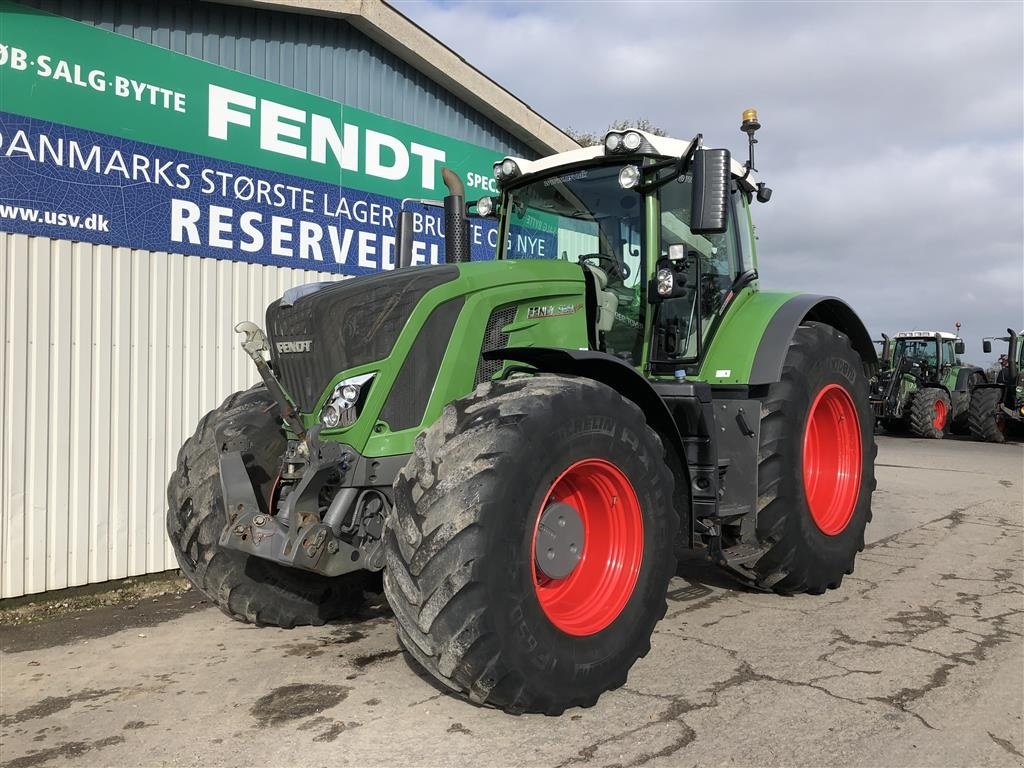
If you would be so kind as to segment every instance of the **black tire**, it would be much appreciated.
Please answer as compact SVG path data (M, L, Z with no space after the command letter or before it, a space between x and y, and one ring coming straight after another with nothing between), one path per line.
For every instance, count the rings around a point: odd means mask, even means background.
M917 390L912 396L909 406L909 425L911 434L920 438L942 439L949 428L951 419L952 407L948 394L944 390L934 387L928 387Z
M1002 389L994 387L985 387L976 389L972 393L968 421L971 435L974 439L987 442L1000 443L1005 442L1006 418L1001 418L997 410L1002 398Z
M953 417L950 426L950 431L958 435L970 435L969 418L971 395L976 386L986 383L985 376L978 371L970 374L966 390L954 392L953 395L956 400Z
M754 540L737 550L747 552L753 547L764 552L753 565L735 566L724 552L726 569L758 588L785 594L806 593L818 594L840 586L844 576L853 572L856 555L863 549L865 527L871 519L871 496L875 487L874 466L876 447L873 431L874 419L868 396L868 382L861 359L845 335L827 325L808 323L799 327L791 339L779 383L772 384L762 406L758 472L758 498L755 525L741 527L754 529ZM811 409L817 399L837 384L849 398L851 410L855 411L860 439L860 482L848 521L839 532L827 535L815 521L804 484L804 440Z
M652 629L666 611L666 589L675 567L672 549L679 518L672 506L673 482L659 437L646 425L641 409L606 386L590 380L543 375L483 384L471 395L447 406L441 418L417 438L415 453L395 481L395 504L386 535L385 592L395 614L399 638L412 657L438 680L474 701L515 713L527 711L558 715L570 706L592 706L603 692L623 685L634 662L649 651ZM615 466L635 489L643 521L642 561L624 607L602 630L576 637L560 630L542 608L534 582L532 537L551 485L569 467L587 458L599 458Z
M219 539L226 520L220 483L217 435L241 438L251 446L242 454L261 501L269 497L286 444L278 408L263 385L229 396L220 407L208 413L179 451L176 468L168 485L167 529L179 566L190 582L224 612L238 621L289 628L299 625L318 625L352 611L361 596L362 574L330 578L284 566L220 546Z

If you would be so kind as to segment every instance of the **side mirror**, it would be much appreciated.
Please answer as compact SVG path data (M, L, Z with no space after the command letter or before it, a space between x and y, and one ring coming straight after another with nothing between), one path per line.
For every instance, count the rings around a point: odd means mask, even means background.
M695 151L692 163L693 179L690 229L695 234L700 235L725 233L727 226L728 199L731 176L730 171L731 159L729 151L725 149L703 149Z
M984 354L988 354L992 352L992 347L991 340L985 339L982 344Z
M965 343L961 340L956 340L954 346L955 354L960 355L965 354Z
M656 265L655 273L649 285L649 300L652 304L683 295L687 288L688 278L687 274L692 258L700 258L695 252L692 257L684 244L669 245L668 257L660 259Z

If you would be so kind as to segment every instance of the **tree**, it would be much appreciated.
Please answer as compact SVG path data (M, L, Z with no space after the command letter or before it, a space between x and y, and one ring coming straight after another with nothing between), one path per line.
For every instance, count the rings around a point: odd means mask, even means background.
M606 133L615 130L625 130L633 128L647 132L657 136L668 136L666 131L652 124L648 118L640 118L631 120L619 120L611 123L605 131L599 134L575 129L571 127L566 129L566 133L570 136L579 144L584 147L593 146L601 144Z

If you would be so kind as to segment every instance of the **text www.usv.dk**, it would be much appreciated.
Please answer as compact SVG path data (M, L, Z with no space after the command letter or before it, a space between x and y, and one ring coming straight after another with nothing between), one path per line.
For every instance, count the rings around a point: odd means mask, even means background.
M25 222L46 224L100 232L109 232L110 220L102 214L93 213L86 216L14 206L0 204L0 219L9 219L20 220Z

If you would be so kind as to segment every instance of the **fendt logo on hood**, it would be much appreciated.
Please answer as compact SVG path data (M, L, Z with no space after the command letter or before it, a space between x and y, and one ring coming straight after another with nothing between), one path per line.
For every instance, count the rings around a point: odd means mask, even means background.
M310 352L312 348L312 340L301 340L297 341L284 341L276 343L276 348L279 354L296 353L301 353Z

